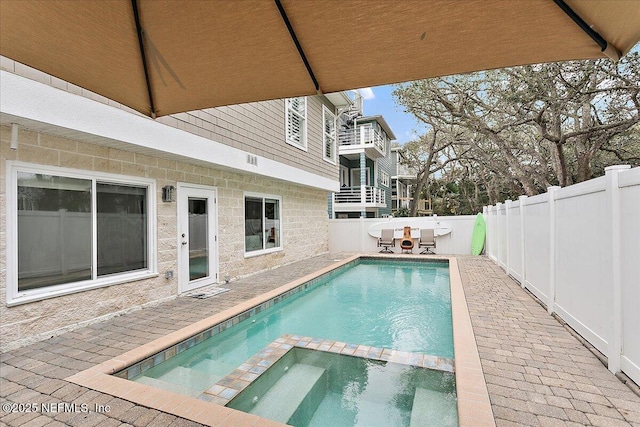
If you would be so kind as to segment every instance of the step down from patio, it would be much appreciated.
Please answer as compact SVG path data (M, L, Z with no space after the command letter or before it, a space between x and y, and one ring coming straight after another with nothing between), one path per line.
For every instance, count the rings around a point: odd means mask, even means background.
M161 380L182 386L202 392L208 388L216 382L216 377L195 369L178 366L157 378Z
M325 369L314 366L302 364L294 364L267 392L256 404L252 409L250 413L279 422L287 423L309 394L313 394L312 391L317 388L316 385L320 386L325 374Z
M142 376L135 380L137 382L157 388L193 397L199 396L202 392L185 386L179 385L165 381L150 377Z
M437 426L457 426L457 405L456 400L441 392L416 387L410 421L410 427L418 427L430 425Z

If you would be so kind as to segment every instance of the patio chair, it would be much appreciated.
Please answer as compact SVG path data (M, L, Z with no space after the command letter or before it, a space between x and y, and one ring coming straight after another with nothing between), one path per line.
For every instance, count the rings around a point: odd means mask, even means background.
M384 247L379 253L394 253L389 247L395 247L394 229L381 229L381 236L378 240L378 247Z
M405 225L404 230L403 237L401 241L400 245L404 253L405 251L412 254L412 250L414 246L414 242L411 235L411 227Z
M433 229L421 229L420 231L419 248L426 248L420 254L429 254L427 253L435 254L435 252L431 249L435 249L436 245L435 237Z

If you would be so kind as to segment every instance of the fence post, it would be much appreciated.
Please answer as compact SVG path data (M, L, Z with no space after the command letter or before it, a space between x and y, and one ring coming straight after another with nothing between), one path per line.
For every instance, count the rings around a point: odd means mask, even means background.
M506 259L505 264L506 270L506 274L510 276L511 252L510 236L511 232L510 227L511 219L510 208L511 210L512 200L505 200L505 221L506 225L505 229L506 237L505 241L506 243Z
M556 276L555 271L555 196L555 191L561 188L558 186L552 186L547 189L549 208L549 282L549 292L547 304L547 309L549 314L553 314L555 307L555 280Z
M498 266L501 266L501 261L500 257L501 249L501 240L500 217L500 212L502 205L502 203L496 203L496 255L496 259Z
M605 168L606 184L606 190L611 211L611 222L610 222L612 266L611 276L612 280L612 288L613 299L611 333L610 339L608 343L608 369L615 374L621 370L621 356L623 343L622 332L622 300L621 263L621 215L619 181L619 173L624 170L629 169L630 165L616 165Z
M528 197L529 196L523 195L519 197L520 219L520 226L521 234L520 238L521 260L521 269L522 267L521 276L521 287L525 289L526 281L526 268L525 245L525 212L524 205Z
M490 242L491 241L489 236L491 228L490 229L489 215L488 206L483 206L483 211L482 209L483 216L485 220L485 243L484 248L485 254L489 256L490 258L490 250L489 246Z

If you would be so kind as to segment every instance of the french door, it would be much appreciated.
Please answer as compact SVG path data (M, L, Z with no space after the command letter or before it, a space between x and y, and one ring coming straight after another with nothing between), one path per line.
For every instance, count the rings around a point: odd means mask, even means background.
M178 253L179 259L178 274L179 292L185 292L214 283L218 281L217 221L216 189L209 187L192 184L178 183L177 193L178 205Z

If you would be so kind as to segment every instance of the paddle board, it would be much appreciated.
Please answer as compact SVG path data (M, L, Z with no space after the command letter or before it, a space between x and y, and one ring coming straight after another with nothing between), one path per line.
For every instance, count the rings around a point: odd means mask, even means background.
M399 217L395 217L382 222L372 224L367 231L369 235L377 238L381 237L381 230L390 228L394 229L394 238L403 238L403 231L405 226L411 227L411 234L412 238L420 238L420 229L434 229L434 236L442 236L452 232L452 228L450 224L439 220L435 217L421 217L415 218Z
M480 255L482 252L484 247L486 231L486 226L483 215L484 214L480 213L476 217L474 228L472 234L472 255Z

